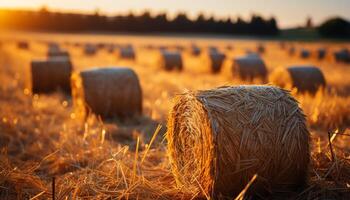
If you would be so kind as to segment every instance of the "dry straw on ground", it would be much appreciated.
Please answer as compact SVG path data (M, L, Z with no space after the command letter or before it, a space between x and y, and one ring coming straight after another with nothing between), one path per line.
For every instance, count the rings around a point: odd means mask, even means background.
M71 78L72 84L72 92L74 104L77 114L85 118L90 111L104 118L110 118L117 117L121 119L131 117L142 113L142 92L138 77L132 69L126 68L98 68L83 71L79 73L74 73Z
M243 80L249 81L253 81L255 79L259 79L263 81L266 81L268 72L264 62L260 57L256 56L253 55L255 54L249 54L248 56L236 58L233 60L232 71L234 77L237 77Z
M273 71L270 77L270 82L274 84L289 90L296 88L300 93L304 93L309 92L307 93L315 94L319 90L326 87L326 81L324 76L322 72L319 68L312 66L295 66L287 68L279 68Z
M168 149L174 175L179 185L215 198L226 197L234 197L239 194L254 175L258 175L257 179L250 189L249 194L264 195L271 193L282 195L302 187L306 182L310 158L309 141L309 133L306 127L304 114L296 101L288 92L281 89L269 86L239 86L237 87L224 87L211 90L185 93L176 97L174 106L169 116L167 136L168 142Z
M183 61L181 53L177 51L174 51L160 50L159 63L160 67L166 70L170 71L175 69L180 70L184 69L183 68Z
M44 60L35 60L31 62L31 87L33 93L43 93L52 92L58 89L60 89L70 94L71 89L70 86L70 78L72 71L72 65L70 61L65 58L54 58L56 59Z

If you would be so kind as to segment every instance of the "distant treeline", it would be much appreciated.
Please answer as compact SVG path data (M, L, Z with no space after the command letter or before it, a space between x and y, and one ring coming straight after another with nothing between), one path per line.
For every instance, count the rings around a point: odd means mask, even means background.
M245 21L240 18L233 20L229 19L225 20L215 20L213 17L207 18L200 14L195 20L190 20L185 13L181 13L171 20L167 18L166 14L159 14L153 17L149 12L145 12L141 15L135 15L131 14L124 16L118 15L113 17L100 15L98 13L89 15L83 14L62 13L50 12L45 9L38 11L8 10L0 9L0 28L21 30L44 31L60 31L69 32L92 31L105 31L124 32L147 33L157 32L172 33L215 33L228 34L251 35L275 35L279 33L279 29L275 18L265 19L260 16L253 15L249 21Z
M339 18L340 17L336 18L329 19L323 23L318 27L318 31L321 36L331 38L344 38L349 39L350 37L350 22L345 19Z

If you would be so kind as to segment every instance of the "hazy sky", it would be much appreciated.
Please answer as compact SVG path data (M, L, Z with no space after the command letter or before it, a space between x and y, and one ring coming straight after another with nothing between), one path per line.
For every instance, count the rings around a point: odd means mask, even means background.
M224 17L228 16L235 17L240 16L245 18L254 13L260 14L267 17L275 16L281 28L304 24L306 20L307 16L311 16L315 24L316 24L331 16L341 16L350 19L350 0L264 0L0 0L0 7L12 7L31 8L36 9L44 5L53 10L56 9L62 10L92 12L98 8L102 13L113 14L120 12L126 13L131 10L137 12L147 9L157 12L166 11L173 15L180 11L186 11L191 17L195 16L201 11L207 14L213 14L218 17Z

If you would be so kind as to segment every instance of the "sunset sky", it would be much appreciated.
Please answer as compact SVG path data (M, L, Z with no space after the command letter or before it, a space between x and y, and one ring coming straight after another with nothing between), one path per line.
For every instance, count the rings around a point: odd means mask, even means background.
M267 17L274 16L278 19L279 26L283 28L304 24L307 16L311 16L315 24L316 24L331 16L341 16L350 20L350 0L295 0L291 1L279 0L194 0L0 0L0 8L24 8L37 9L45 5L52 10L63 10L79 12L92 12L99 8L101 13L112 14L121 13L126 13L131 10L138 13L146 9L156 12L162 12L167 11L171 16L180 11L186 11L191 17L195 16L202 11L207 14L213 14L218 17L235 17L240 16L245 18L254 13L260 14Z

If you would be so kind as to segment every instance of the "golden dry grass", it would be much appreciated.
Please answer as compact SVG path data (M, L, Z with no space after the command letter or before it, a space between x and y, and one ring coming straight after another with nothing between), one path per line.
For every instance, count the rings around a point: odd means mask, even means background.
M163 137L165 125L157 132L157 124L164 124L172 104L171 99L177 94L189 90L207 89L225 85L248 84L232 77L230 66L232 61L227 59L221 73L214 75L200 57L196 58L184 53L184 70L180 72L169 72L159 69L155 62L156 51L140 48L146 44L173 45L178 44L189 45L194 39L159 37L114 36L91 35L3 34L2 39L0 65L0 199L49 199L52 195L52 181L55 176L55 199L188 199L206 197L201 191L194 191L189 188L178 187L172 174L166 150L166 142ZM289 57L287 52L280 50L278 42L265 42L266 54L262 55L270 73L275 67L297 64L314 64L322 69L329 87L326 93L319 92L315 96L294 94L307 116L307 121L312 137L312 161L309 173L310 179L309 186L302 192L292 197L294 199L347 199L350 194L350 78L350 67L345 64L335 63L329 56L322 62L313 57L307 60L302 60L296 56ZM122 122L116 121L103 121L91 115L86 123L77 119L70 98L58 92L50 95L32 95L28 89L29 73L29 64L32 59L45 57L47 46L37 40L56 40L70 52L73 64L76 70L97 66L131 66L139 76L143 92L144 116L130 121ZM81 48L69 45L63 45L67 41L76 41L130 43L135 45L137 61L118 60L115 54L111 54L106 50L101 50L94 56L84 56ZM255 49L257 41L241 40L231 40L235 50L225 52L228 58L243 55L247 48ZM324 46L331 50L350 45L331 43L295 43L297 49L305 48L316 49ZM212 39L199 39L195 42L202 47L212 44L222 47L226 46L228 41ZM14 40L21 38L30 39L30 50L17 50Z

